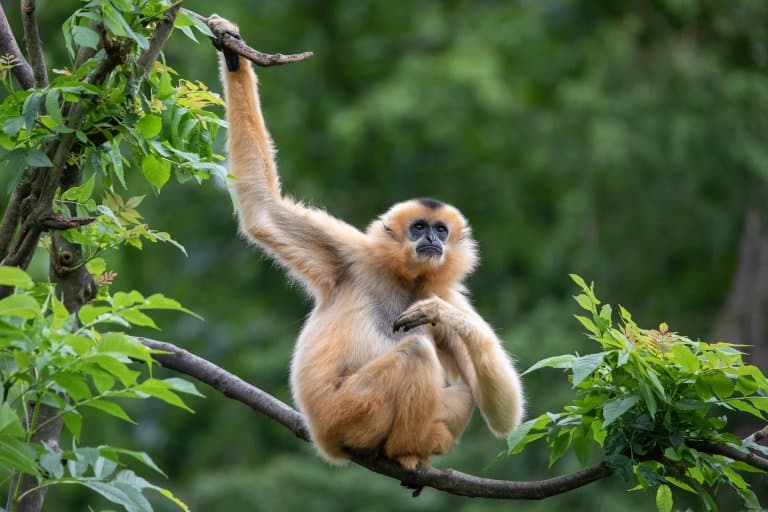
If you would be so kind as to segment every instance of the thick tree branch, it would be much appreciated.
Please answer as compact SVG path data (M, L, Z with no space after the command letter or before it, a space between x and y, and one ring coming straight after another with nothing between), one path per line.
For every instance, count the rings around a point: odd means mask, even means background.
M43 50L42 42L39 33L36 16L36 0L22 0L21 4L22 18L24 30L24 40L25 44L37 87L46 87L48 84L48 77Z
M24 58L18 45L1 4L0 5L0 54L5 55L9 55L13 57L15 66L11 69L13 74L24 89L29 89L35 87L35 79L33 71L31 67Z
M614 472L604 463L589 467L571 474L546 480L525 482L497 480L478 477L450 469L444 470L421 466L414 472L406 470L396 463L376 454L353 453L352 461L370 470L401 481L406 486L417 489L428 487L463 496L503 499L541 499L572 490L609 476ZM139 338L147 347L165 352L154 356L164 367L178 371L208 384L226 396L242 402L286 427L302 440L309 441L309 435L302 415L281 401L210 362L172 344L144 338Z
M223 46L251 61L255 64L262 67L267 67L297 62L305 60L313 56L314 52L305 52L297 54L267 54L254 49L245 44L242 40L230 34L214 34L214 35ZM187 9L184 10L187 14L208 25L208 18ZM213 31L213 27L208 27Z

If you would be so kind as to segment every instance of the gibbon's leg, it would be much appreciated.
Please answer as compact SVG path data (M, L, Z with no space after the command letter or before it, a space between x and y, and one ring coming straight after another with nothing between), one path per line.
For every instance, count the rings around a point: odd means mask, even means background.
M510 359L492 329L471 307L468 303L459 307L436 296L415 303L396 319L394 326L395 330L402 328L406 330L425 324L441 324L453 330L464 343L477 378L471 383L473 395L490 429L498 436L507 436L520 422L523 415L524 401L520 379Z
M442 389L438 406L430 435L433 446L432 454L444 454L449 451L458 437L463 433L470 418L474 407L474 402L470 387L464 384L456 384Z
M377 448L383 444L385 454L409 469L415 469L418 462L425 462L441 443L446 445L450 431L442 422L442 429L435 426L434 420L439 409L444 376L432 340L422 335L412 335L403 339L389 352L365 364L354 373L344 378L339 386L328 398L333 405L327 412L326 424L330 426L319 437L322 444L364 449ZM446 418L450 422L450 415L445 414ZM453 397L445 399L450 403Z

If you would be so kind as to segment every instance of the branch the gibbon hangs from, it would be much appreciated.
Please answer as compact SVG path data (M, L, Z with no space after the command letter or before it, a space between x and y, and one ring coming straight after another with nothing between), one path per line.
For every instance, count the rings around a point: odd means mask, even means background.
M378 450L411 470L434 454L447 453L464 430L476 404L493 434L506 437L522 419L524 403L520 378L495 333L469 303L463 281L477 265L476 247L467 221L456 208L434 199L422 198L396 204L370 224L364 232L320 210L305 206L281 194L272 143L261 112L256 77L249 62L218 44L222 51L221 72L227 108L229 164L242 232L299 281L314 300L314 306L297 340L291 364L290 381L294 400L306 419L311 437L320 454L331 463L349 459L348 450ZM240 37L236 25L213 14L207 22L215 35Z

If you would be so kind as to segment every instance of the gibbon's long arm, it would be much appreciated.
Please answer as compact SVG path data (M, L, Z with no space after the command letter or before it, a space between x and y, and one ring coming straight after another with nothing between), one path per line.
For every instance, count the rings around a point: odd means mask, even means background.
M234 71L229 71L223 55L220 59L227 106L229 168L236 178L234 188L242 231L287 268L317 297L330 293L342 277L353 250L364 245L364 235L354 227L317 209L308 208L281 195L272 142L263 118L258 94L257 79L250 62L238 56L239 64Z
M468 379L474 398L490 429L498 436L507 436L521 422L524 411L524 401L520 379L509 357L503 348L500 341L486 321L480 316L463 296L457 294L448 301L434 297L417 302L407 309L394 323L395 329L403 328L407 330L420 325L430 324L441 325L451 330L463 341L475 372L476 379ZM449 336L446 342L451 343L457 342Z

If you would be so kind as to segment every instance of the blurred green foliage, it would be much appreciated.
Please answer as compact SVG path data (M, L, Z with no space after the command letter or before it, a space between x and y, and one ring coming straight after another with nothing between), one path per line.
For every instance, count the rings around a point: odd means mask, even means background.
M250 46L267 51L316 51L308 62L260 71L264 112L277 145L284 189L362 227L392 203L408 197L434 196L455 204L469 217L484 261L469 283L477 309L497 328L522 369L549 355L588 349L572 320L570 271L596 279L605 295L629 308L640 325L669 321L671 329L706 338L731 280L745 211L759 201L758 191L768 177L768 32L768 4L762 1L606 0L388 2L261 0L216 3L188 0L183 5L206 15L212 9L237 22ZM203 387L208 398L187 401L196 413L177 412L154 402L124 405L139 426L120 425L94 418L81 434L93 444L108 441L149 453L170 476L166 486L196 510L453 510L476 512L503 509L550 511L566 505L571 510L654 510L654 504L616 478L539 503L507 503L461 499L426 490L415 500L395 482L357 468L329 469L307 447L277 425ZM288 401L287 375L291 346L309 306L298 288L286 286L283 274L240 240L226 188L209 183L199 187L167 184L159 200L137 174L127 178L133 195L149 194L141 208L149 227L172 234L187 249L188 257L167 246L146 246L143 251L125 251L108 262L119 274L112 288L170 295L206 319L154 315L163 332L151 334L194 351ZM486 469L504 444L492 438L477 417L452 455L434 460L436 465L507 479L539 479L576 469L578 462L568 456L547 470L548 454L533 447ZM176 33L166 50L165 61L183 77L218 89L216 55L206 41L197 47ZM80 4L74 0L39 0L39 15L49 63L67 62L60 26ZM569 385L538 372L525 377L530 417L560 408L574 398ZM82 510L91 499L66 488L50 492L45 510ZM716 498L723 510L737 509L739 500L726 492ZM8 17L19 28L17 6L6 6ZM45 262L38 259L31 271L44 276ZM765 485L754 489L766 501Z

